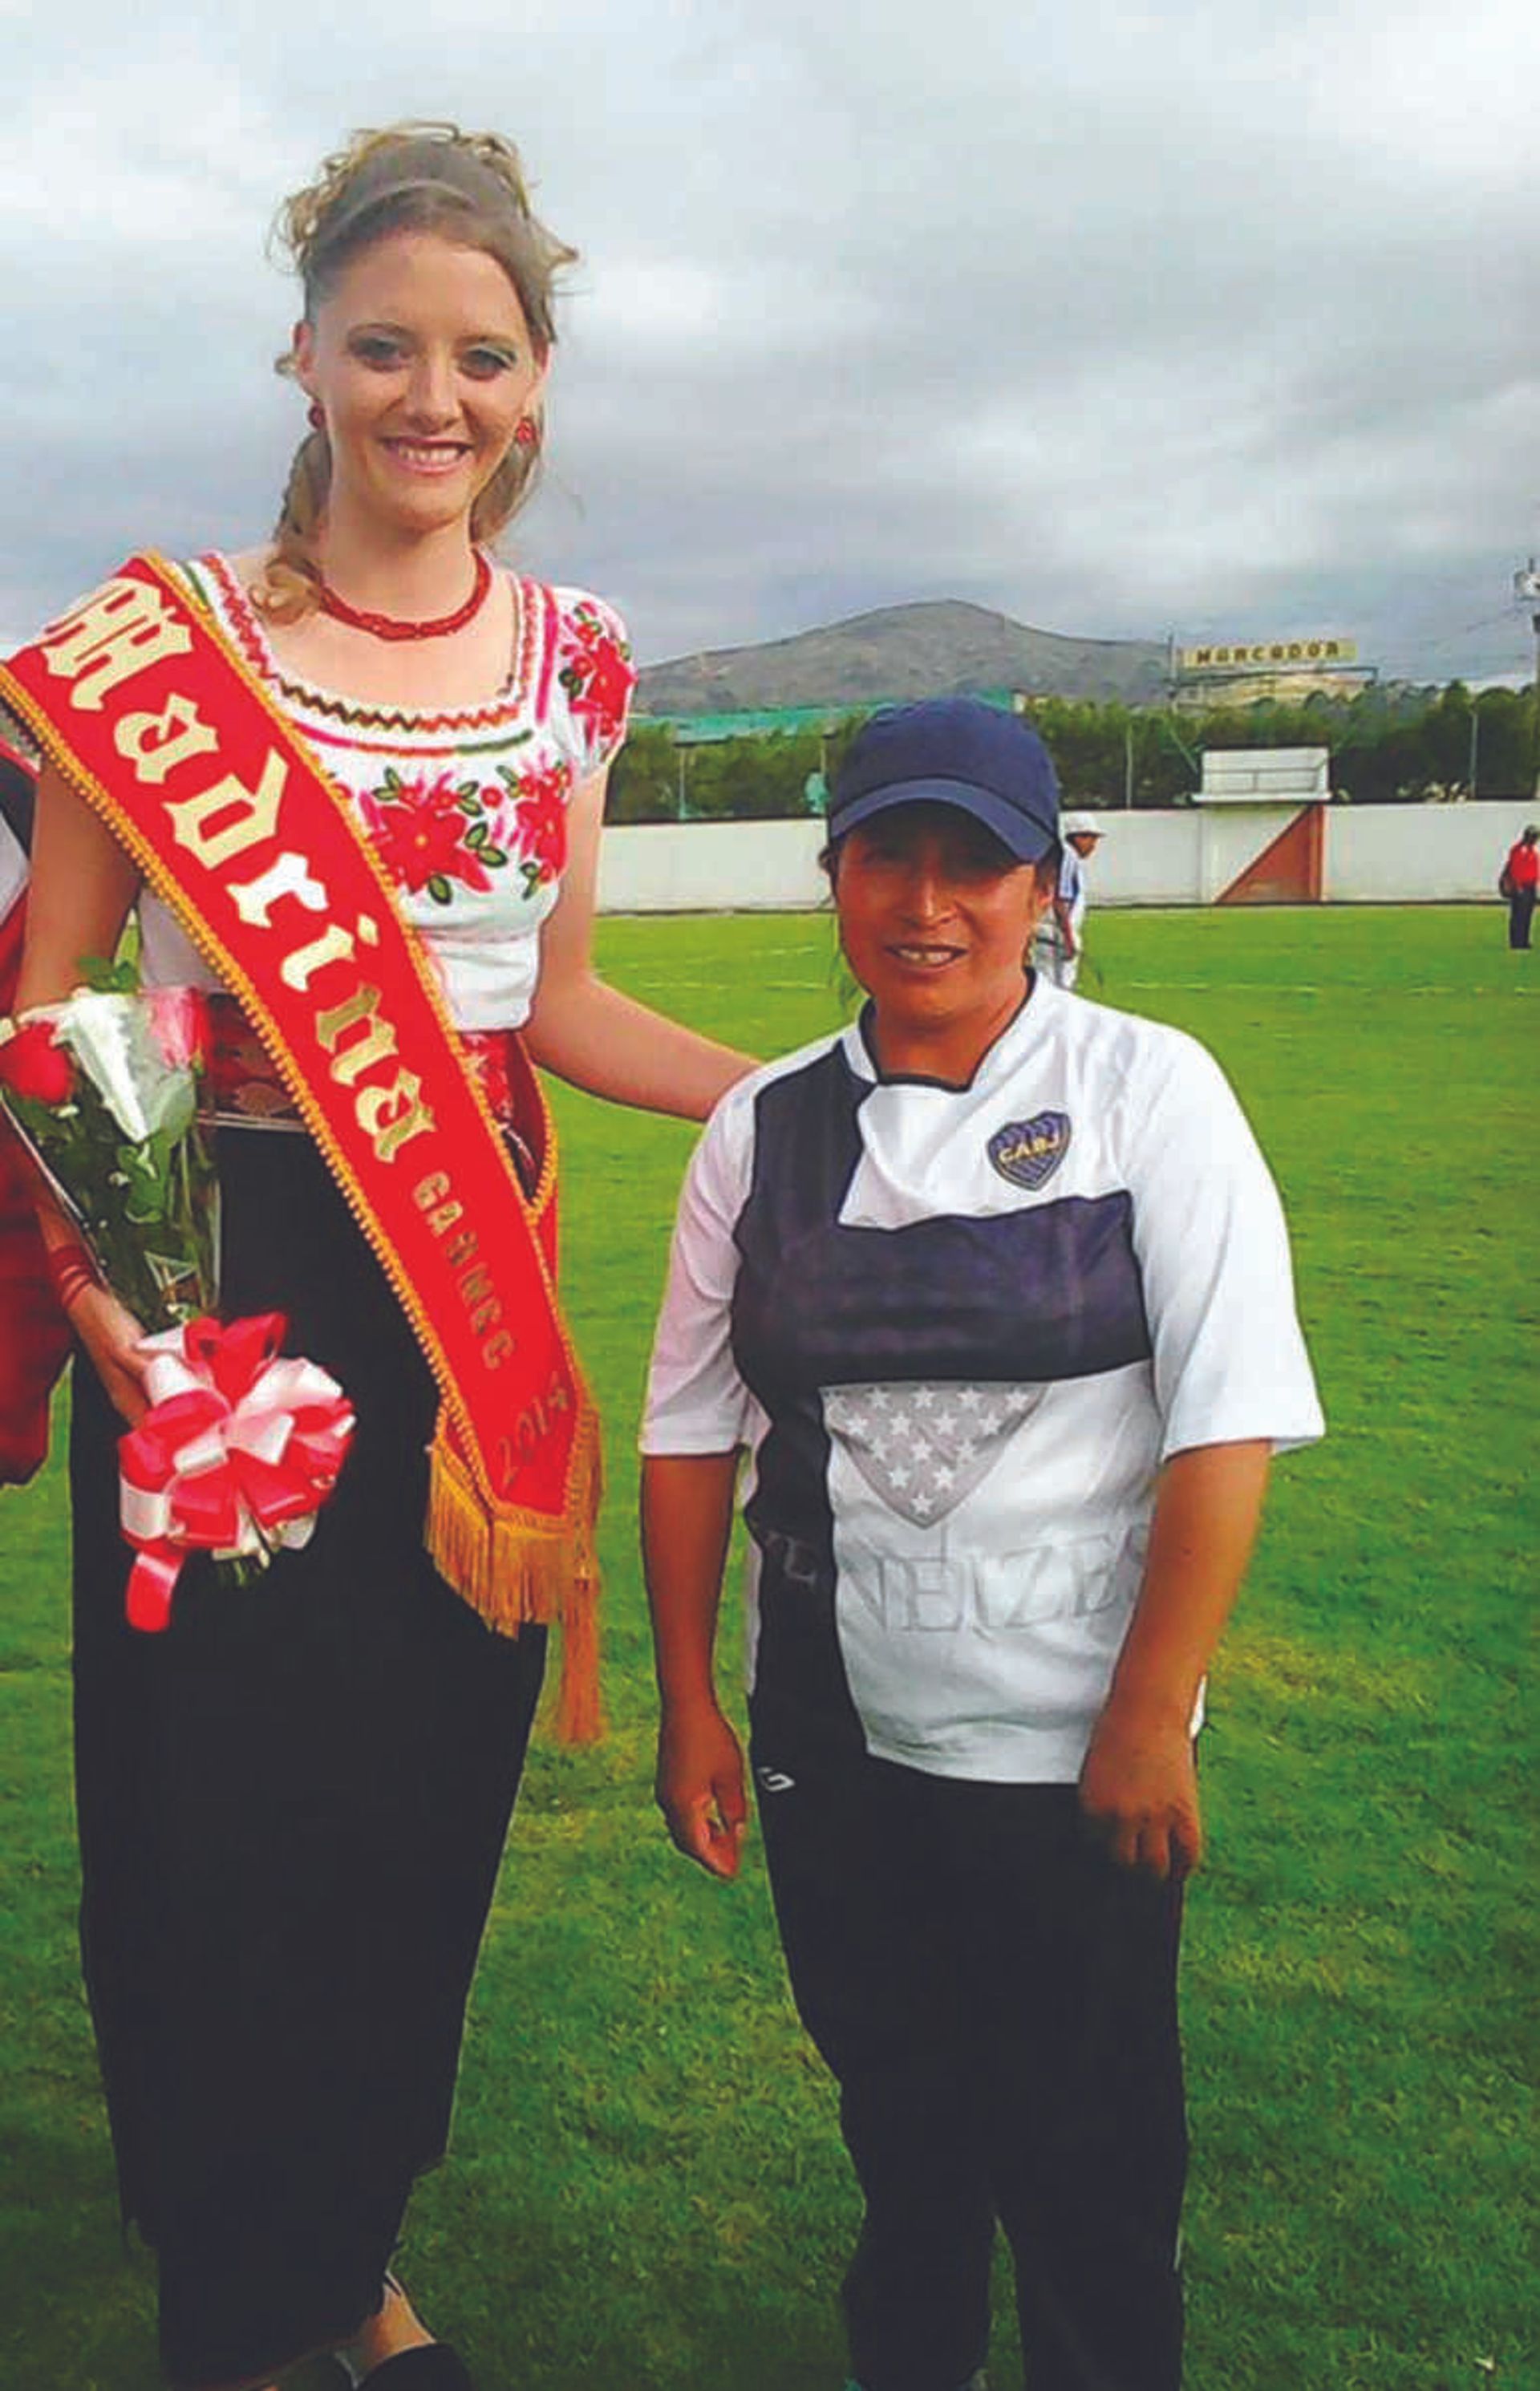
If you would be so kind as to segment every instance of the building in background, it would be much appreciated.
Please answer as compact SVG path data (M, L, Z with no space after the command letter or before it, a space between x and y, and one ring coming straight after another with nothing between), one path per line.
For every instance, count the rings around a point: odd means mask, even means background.
M1355 641L1332 635L1254 641L1211 642L1187 647L1171 646L1171 695L1174 704L1194 708L1248 704L1261 701L1296 703L1316 693L1350 700L1378 679L1377 667L1359 664Z

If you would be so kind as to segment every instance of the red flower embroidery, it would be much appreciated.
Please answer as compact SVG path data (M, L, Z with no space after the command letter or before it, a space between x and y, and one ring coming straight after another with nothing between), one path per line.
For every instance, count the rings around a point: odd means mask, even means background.
M506 864L507 855L490 840L482 795L472 783L458 783L448 772L408 782L388 769L382 786L361 798L361 809L383 866L396 883L414 895L425 887L435 902L447 904L452 898L454 883L479 893L491 888L487 867Z
M505 768L501 773L514 799L513 822L516 844L524 859L524 872L527 892L560 875L566 863L568 839L567 797L572 768L563 760L542 768L528 768L522 774Z
M0 1049L0 1080L18 1097L48 1105L65 1105L74 1090L73 1067L67 1052L58 1044L52 1027L45 1022L31 1022L21 1027Z
M575 719L589 732L596 757L613 748L623 728L637 673L629 661L629 647L616 638L604 617L590 606L578 606L568 623L567 656L559 677L567 692Z

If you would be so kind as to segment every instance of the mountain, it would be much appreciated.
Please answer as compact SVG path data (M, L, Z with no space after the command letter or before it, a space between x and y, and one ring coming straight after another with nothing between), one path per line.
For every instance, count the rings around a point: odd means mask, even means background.
M1033 628L1002 614L963 601L942 601L887 607L778 640L665 661L641 670L638 704L645 713L679 716L808 705L848 705L1003 688L1030 693L1150 703L1162 694L1168 655L1164 642L1074 639Z

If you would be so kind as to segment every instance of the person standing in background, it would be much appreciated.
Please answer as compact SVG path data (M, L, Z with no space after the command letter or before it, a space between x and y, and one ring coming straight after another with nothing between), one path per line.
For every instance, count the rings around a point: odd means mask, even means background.
M1508 904L1508 949L1526 951L1531 947L1531 928L1540 885L1540 826L1533 823L1526 825L1519 841L1510 848L1498 882L1499 891Z
M1082 927L1087 906L1087 892L1082 862L1093 855L1104 834L1095 814L1085 810L1069 810L1061 818L1062 849L1057 890L1053 904L1033 938L1031 963L1055 985L1069 990L1076 987L1082 948Z

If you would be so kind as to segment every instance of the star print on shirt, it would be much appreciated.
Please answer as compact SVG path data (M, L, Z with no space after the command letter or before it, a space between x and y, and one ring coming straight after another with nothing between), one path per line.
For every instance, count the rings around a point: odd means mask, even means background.
M826 1427L884 1504L914 1525L925 1527L954 1510L991 1470L1023 1422L1042 1400L1042 1386L928 1384L825 1388L822 1406Z

